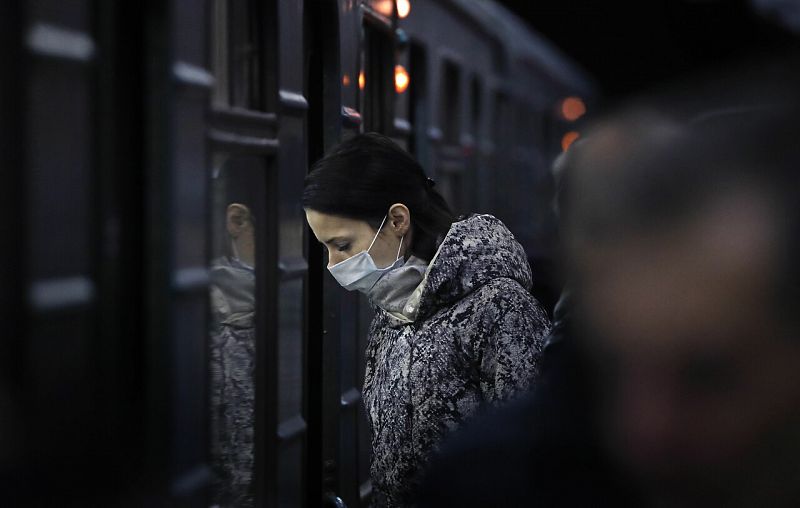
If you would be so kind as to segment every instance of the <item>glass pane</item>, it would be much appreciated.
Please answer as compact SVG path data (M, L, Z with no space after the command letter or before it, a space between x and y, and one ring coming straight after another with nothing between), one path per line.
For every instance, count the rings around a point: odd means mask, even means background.
M254 3L246 0L231 0L229 4L230 11L229 28L230 59L232 82L231 95L230 99L232 105L244 108L260 109L261 74L260 55L263 46L260 42L260 18L254 10Z
M260 210L264 209L263 198L265 162L252 156L216 160L212 176L211 198L212 252L210 267L210 297L211 315L209 335L210 347L210 408L211 456L215 479L212 499L217 506L253 507L253 485L255 404L256 296L256 233Z
M302 279L285 282L280 287L279 320L279 405L278 412L279 422L283 422L303 413L303 380L302 376L303 368L303 345L302 340L303 324L302 320L303 314L303 283Z
M228 0L214 0L213 4L212 29L212 67L215 77L213 99L215 104L222 105L229 105L230 86L228 72L230 65L228 54L229 49L228 36Z
M440 114L439 121L443 136L443 140L445 144L455 144L459 143L459 100L460 96L459 83L459 72L457 67L451 63L447 62L444 64L442 84L442 95L444 99L440 103Z
M482 110L481 98L481 88L480 83L477 78L473 78L471 86L471 134L476 141L479 133Z
M368 131L384 132L388 131L387 116L392 112L388 108L389 100L392 96L394 79L392 61L392 46L390 40L384 34L373 28L365 25L364 30L365 47L364 52L364 80L359 75L359 88L364 92L362 96L364 102L362 108L364 115L364 128Z
M264 7L261 2L250 0L215 0L213 10L213 64L216 80L214 99L217 104L262 111L266 110L265 106L266 66L266 49L264 35Z
M278 478L278 507L283 508L300 508L303 506L302 501L303 490L302 479L302 468L303 440L299 439L285 445L285 446L279 453Z
M429 171L430 154L428 141L429 111L427 92L427 62L424 47L412 43L410 53L410 71L412 78L408 92L411 104L410 109L410 120L412 127L410 150L424 168Z

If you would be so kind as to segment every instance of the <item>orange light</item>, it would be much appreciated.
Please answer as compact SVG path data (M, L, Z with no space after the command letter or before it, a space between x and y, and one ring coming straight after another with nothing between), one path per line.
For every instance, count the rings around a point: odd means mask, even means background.
M568 97L562 101L561 108L561 113L564 119L568 121L574 121L583 116L586 112L586 108L584 102L579 97Z
M348 74L344 74L342 80L342 84L345 88L346 87L350 86L351 82L350 76Z
M575 142L580 136L579 132L574 131L570 131L565 133L561 140L562 150L567 151L571 144Z
M365 74L363 70L362 69L359 73L358 78L358 83L359 89L363 91L365 88Z
M395 88L397 93L400 94L404 93L408 89L410 82L410 77L406 69L401 65L395 65Z
M373 0L372 3L373 9L384 16L389 17L393 16L395 7L394 0Z
M405 18L409 15L411 8L410 0L397 0L397 6L398 16L401 18Z

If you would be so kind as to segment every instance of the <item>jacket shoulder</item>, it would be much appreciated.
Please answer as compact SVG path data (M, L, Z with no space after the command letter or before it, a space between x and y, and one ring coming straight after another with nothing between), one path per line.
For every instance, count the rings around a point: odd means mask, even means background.
M543 312L543 308L536 298L516 280L508 277L498 277L488 281L474 293L474 298L494 304L504 309L513 310L537 310Z
M514 279L501 277L489 281L471 295L469 306L474 312L473 322L482 324L478 327L483 331L480 335L490 332L502 332L509 327L518 328L516 331L538 337L548 333L551 325L543 306L537 301L535 297Z

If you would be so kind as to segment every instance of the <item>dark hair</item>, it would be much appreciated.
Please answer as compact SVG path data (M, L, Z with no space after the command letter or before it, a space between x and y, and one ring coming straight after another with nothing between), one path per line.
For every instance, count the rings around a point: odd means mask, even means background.
M579 154L575 169L581 186L567 191L575 202L569 204L570 212L580 212L579 216L571 217L572 224L587 234L603 241L614 241L620 236L652 232L656 228L662 229L682 225L703 213L707 203L733 189L744 188L756 189L769 195L776 207L795 208L798 178L796 168L800 160L800 151L793 139L795 120L789 113L764 109L730 113L683 125L672 123L668 120L634 114L616 119L606 125L604 130L618 130L617 138L629 138L627 147L621 142L613 147L617 152L604 157L600 152L608 147L589 139L587 151Z
M797 262L800 251L800 176L796 170L800 165L800 146L796 141L796 107L790 103L783 110L767 108L729 111L705 115L669 134L653 135L660 127L653 121L646 125L639 119L623 118L621 132L635 141L624 151L605 158L601 157L602 145L595 139L587 139L589 153L581 154L570 176L569 228L572 239L587 240L589 245L611 244L627 238L642 238L657 232L682 227L703 216L710 202L731 192L746 189L770 199L773 225L779 233L774 246L779 280L775 281L779 305L790 311L785 315L796 316L800 303L800 266ZM603 137L600 129L594 136ZM615 128L609 123L606 130ZM581 248L590 248L583 242Z
M311 172L307 176L301 202L303 207L323 213L365 221L377 229L392 204L401 203L409 208L414 238L408 251L419 257L429 261L455 219L446 201L433 187L433 181L429 179L420 165L411 155L385 136L375 133L364 133L344 141L313 165Z

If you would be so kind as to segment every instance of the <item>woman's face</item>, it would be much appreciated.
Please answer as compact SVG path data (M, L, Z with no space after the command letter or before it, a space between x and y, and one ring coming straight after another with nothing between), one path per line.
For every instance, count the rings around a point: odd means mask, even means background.
M377 231L365 221L341 217L306 209L306 217L310 227L318 241L324 245L328 253L328 264L329 268L359 253L368 249ZM369 252L378 268L383 268L392 264L397 258L398 249L401 239L408 230L407 221L402 218L398 219L393 216L388 217ZM407 246L407 241L403 241L402 256Z

